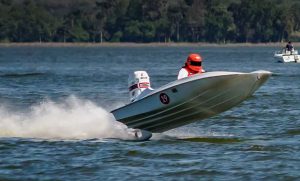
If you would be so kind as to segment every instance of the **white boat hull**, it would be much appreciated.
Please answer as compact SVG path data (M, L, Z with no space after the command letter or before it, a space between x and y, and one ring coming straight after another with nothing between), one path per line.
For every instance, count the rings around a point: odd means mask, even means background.
M284 52L275 52L274 57L279 61L277 62L286 63L300 63L300 55L298 55L298 51L288 52L282 51Z
M300 63L300 56L298 55L284 55L282 56L275 56L278 60L278 62L285 63L292 63L290 62L295 63Z
M137 101L112 111L112 112L118 122L119 121L131 128L137 128L153 132L162 132L191 123L200 120L214 116L231 108L239 104L250 96L268 79L271 73L267 71L257 71L249 73L229 72L210 72L196 75L186 78L174 81L154 91L145 97Z

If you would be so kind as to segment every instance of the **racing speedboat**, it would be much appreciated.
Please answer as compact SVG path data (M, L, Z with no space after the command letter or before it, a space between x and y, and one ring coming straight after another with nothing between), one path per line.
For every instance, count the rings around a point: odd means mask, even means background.
M129 78L129 83L130 103L124 106L111 111L116 120L126 124L129 128L133 128L143 130L154 133L159 133L197 121L214 116L227 110L237 105L252 95L270 76L272 72L260 70L248 73L218 71L198 74L174 81L154 90L150 85L150 80L146 71L135 71Z

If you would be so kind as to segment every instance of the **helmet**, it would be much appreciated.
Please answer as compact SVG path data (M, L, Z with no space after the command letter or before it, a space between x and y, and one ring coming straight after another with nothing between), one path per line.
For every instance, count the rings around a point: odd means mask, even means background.
M202 64L201 66L202 61L202 57L198 54L190 54L187 58L186 62L186 66L192 70L198 72L202 69Z

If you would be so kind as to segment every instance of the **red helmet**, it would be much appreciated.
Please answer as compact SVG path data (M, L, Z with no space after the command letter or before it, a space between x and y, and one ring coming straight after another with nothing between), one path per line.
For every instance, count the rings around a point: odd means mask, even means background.
M202 57L198 54L190 54L187 58L186 62L186 66L192 70L198 72L202 69Z

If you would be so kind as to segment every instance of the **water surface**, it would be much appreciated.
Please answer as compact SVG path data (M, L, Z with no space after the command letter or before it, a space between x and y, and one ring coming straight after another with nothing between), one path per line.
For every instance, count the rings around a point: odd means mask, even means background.
M300 64L279 64L273 58L273 52L278 50L274 47L194 47L0 47L0 180L179 180L300 180L300 111L299 107L300 97ZM135 70L145 70L150 74L152 87L156 88L176 79L177 74L190 52L200 53L204 60L203 64L206 71L230 71L249 72L257 70L273 71L273 75L265 85L246 101L234 108L217 116L166 132L162 135L155 135L149 142L132 142L122 141L122 127L116 123L109 111L128 102L127 83L128 74Z

